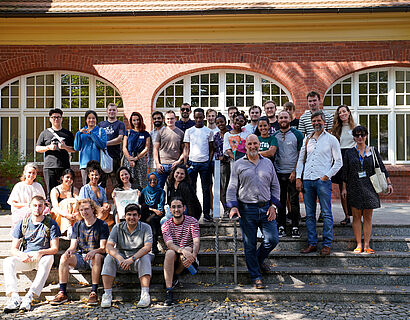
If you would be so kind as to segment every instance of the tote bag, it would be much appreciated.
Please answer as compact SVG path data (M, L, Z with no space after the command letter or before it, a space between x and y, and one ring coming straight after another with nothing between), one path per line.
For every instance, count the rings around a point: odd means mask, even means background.
M379 162L378 162L375 149L372 146L371 151L373 158L373 162L375 171L374 175L370 176L370 179L374 188L377 194L378 193L387 193L388 189L388 185L387 180L385 174L381 171ZM377 168L376 166L377 163Z

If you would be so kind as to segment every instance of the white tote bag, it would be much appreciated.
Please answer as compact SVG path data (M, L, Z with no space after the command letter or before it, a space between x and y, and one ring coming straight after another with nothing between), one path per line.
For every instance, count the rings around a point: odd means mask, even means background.
M111 173L113 170L113 159L110 157L106 148L102 149L100 149L100 161L101 169L106 173ZM105 130L100 128L99 131L99 135L101 139L101 130Z
M138 204L138 190L136 189L130 189L132 190L116 191L115 192L115 202L117 210L117 213L120 219L124 219L125 217L125 208L128 204L133 203Z
M374 147L371 147L371 151L373 158L373 162L375 171L374 175L370 176L370 179L374 188L377 194L378 193L387 193L388 191L388 185L386 177L384 172L381 171L379 161L378 163L377 157L375 153ZM378 167L375 166L377 165Z

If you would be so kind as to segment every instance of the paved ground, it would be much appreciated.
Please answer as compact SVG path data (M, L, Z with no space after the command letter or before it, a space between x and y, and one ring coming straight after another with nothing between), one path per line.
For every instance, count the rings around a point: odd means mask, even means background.
M118 303L109 309L103 309L99 307L88 307L84 303L76 301L60 306L52 306L44 304L37 306L30 312L4 315L4 319L40 319L44 320L67 319L89 319L93 320L102 319L106 320L135 319L182 319L186 320L193 319L197 320L204 319L279 319L293 320L310 319L409 319L410 306L402 304L367 304L345 303L336 303L274 302L233 302L229 301L221 302L195 302L185 301L171 307L162 306L159 302L146 309L136 309L135 305L131 303L122 304Z

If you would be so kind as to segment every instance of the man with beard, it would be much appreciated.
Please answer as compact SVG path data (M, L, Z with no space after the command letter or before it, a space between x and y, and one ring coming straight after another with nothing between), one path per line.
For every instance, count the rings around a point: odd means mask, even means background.
M154 143L155 140L157 135L164 124L164 118L163 113L159 111L155 111L152 115L153 125L153 129L150 133L151 139L151 145L149 151L149 155L148 159L149 163L149 168L150 168L149 172L152 172L156 167L153 155L153 151Z
M321 110L321 101L320 94L314 91L312 91L307 94L307 98L308 110L306 110L304 114L300 117L299 121L298 130L302 132L302 133L306 135L310 135L314 130L311 119L313 113ZM325 130L329 131L332 127L333 123L333 116L332 114L322 110L325 116L326 121L325 124Z
M305 205L306 215L306 224L308 235L308 246L300 252L303 253L308 253L317 251L316 214L316 203L318 197L323 216L323 245L321 251L321 255L329 255L331 244L333 237L333 219L331 205L331 200L332 186L331 177L337 173L342 165L342 159L340 145L337 139L325 130L325 125L326 121L325 114L321 111L312 113L311 120L313 126L314 132L304 138L296 169L296 187L298 191L303 191L303 197Z
M270 126L269 133L271 136L275 131L279 130L279 125L276 118L276 112L277 106L275 102L273 101L266 101L264 104L264 110L267 117L268 117Z
M176 127L176 116L174 111L170 110L165 113L165 121L166 125L161 128L155 137L153 155L155 162L156 170L159 176L159 184L161 188L164 188L166 180L172 169L177 165L183 163L184 157L183 149L184 147L183 140L184 136L184 132L180 129Z
M264 289L261 272L270 272L271 266L264 261L276 246L278 242L278 232L276 222L276 206L279 206L280 188L274 167L270 160L259 155L260 142L256 135L252 134L246 138L246 156L236 161L233 165L229 185L227 191L227 205L230 209L230 219L238 215L243 237L246 264L252 281L256 289ZM264 237L263 241L257 250L257 234L258 226L261 230Z
M283 109L278 115L278 122L280 126L280 130L276 131L274 134L278 142L278 149L274 162L280 185L281 190L280 195L281 206L278 211L279 238L286 236L286 205L289 194L290 205L291 209L289 215L292 221L292 232L291 234L293 238L300 238L299 227L300 214L299 197L299 193L296 189L296 167L300 151L303 141L303 134L299 131L291 127L291 120L289 112Z
M183 103L180 108L180 112L181 118L180 120L176 121L175 125L184 132L195 125L195 121L189 119L191 112L191 108L190 104L186 103Z
M245 126L245 130L250 133L254 133L256 129L258 122L258 120L261 116L261 108L258 106L251 106L249 110L250 123L249 123Z

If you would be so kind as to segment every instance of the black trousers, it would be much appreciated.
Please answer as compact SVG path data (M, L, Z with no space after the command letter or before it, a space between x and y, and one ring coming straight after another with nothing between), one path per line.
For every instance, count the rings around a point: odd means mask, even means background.
M159 216L153 211L145 204L141 204L141 222L145 222L151 226L153 237L153 246L156 246L158 242L158 238L161 233L161 228L160 221L162 217L163 216Z
M300 216L299 193L296 189L296 181L290 182L289 179L290 173L286 174L277 173L278 178L280 185L280 200L282 207L278 209L278 214L277 221L279 226L286 227L286 218L287 200L289 195L291 209L289 214L292 221L292 227L298 227L299 225Z
M50 193L53 188L60 184L60 180L62 173L65 169L66 168L44 168L43 171L43 175L47 190L47 200L50 200Z

